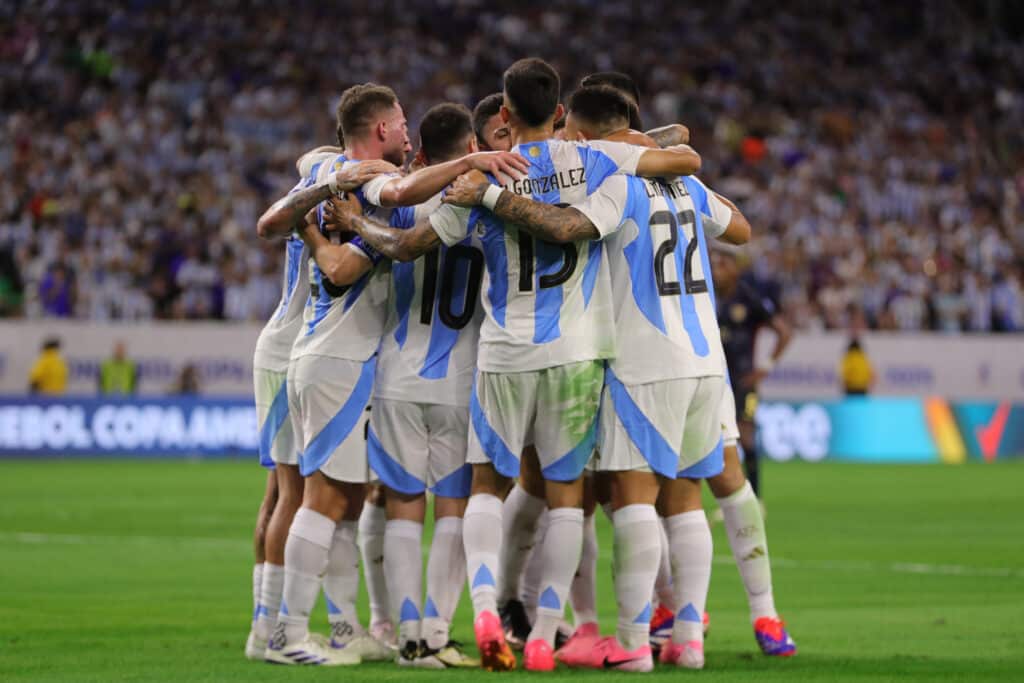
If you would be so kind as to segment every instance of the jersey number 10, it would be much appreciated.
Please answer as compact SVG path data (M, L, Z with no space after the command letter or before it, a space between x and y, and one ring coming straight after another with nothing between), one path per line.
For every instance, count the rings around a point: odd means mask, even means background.
M448 248L440 278L440 296L437 295L440 247L424 255L424 262L420 319L421 324L428 325L432 323L435 299L439 299L438 317L448 327L455 330L461 330L471 321L475 313L484 267L484 259L480 250L464 245L456 245ZM467 260L466 288L461 312L456 313L452 310L454 302L456 275L460 260Z

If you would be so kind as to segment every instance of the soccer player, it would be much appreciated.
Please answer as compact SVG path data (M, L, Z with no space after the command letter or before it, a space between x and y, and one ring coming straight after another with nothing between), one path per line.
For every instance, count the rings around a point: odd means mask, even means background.
M734 254L717 249L713 255L714 277L725 358L731 375L741 378L736 387L727 385L720 411L725 440L723 472L707 480L721 510L731 549L745 588L756 640L763 653L772 656L791 656L796 654L796 646L776 610L772 587L771 570L763 511L754 485L757 479L756 453L752 419L756 403L756 385L765 370L753 368L753 342L758 326L767 324L777 332L776 345L772 353L773 364L781 357L791 337L789 326L777 311L771 299L761 295L750 282L739 275ZM744 476L736 443L745 437L743 442L749 480ZM744 417L741 427L737 425L737 412Z
M500 111L503 101L503 93L493 93L480 101L473 110L473 125L479 148L483 150L496 151L508 151L511 147L508 125L501 119Z
M285 379L291 347L302 323L302 314L308 295L308 279L305 272L309 254L301 238L292 233L285 239L285 257L281 298L278 306L259 335L254 354L254 391L258 425L260 463L268 468L265 492L258 514L254 540L256 562L253 574L253 585L255 604L253 623L245 648L247 659L263 660L269 636L277 619L284 579L284 547L288 529L301 499L302 481L297 469L297 451L289 417ZM321 163L328 157L341 152L340 148L327 147L314 149L303 156L295 163L301 179L292 192L309 187Z
M391 658L390 650L363 632L354 610L358 583L358 556L355 543L356 525L369 475L361 423L372 390L375 367L374 356L383 333L390 276L377 253L357 240L335 245L321 233L323 211L308 213L331 195L354 188L351 178L367 181L366 171L395 170L410 149L405 118L396 96L389 88L370 83L346 89L337 108L346 152L321 166L315 184L278 201L260 220L265 230L286 230L302 217L308 222L301 234L315 262L310 273L311 305L291 351L287 381L289 406L300 451L299 472L305 477L302 506L294 516L285 550L285 577L281 610L265 656L277 663L340 665L373 658ZM458 174L475 167L495 172L508 160L497 153L471 156L421 172L418 191L407 191L401 183L391 189L397 198L420 202L438 192ZM308 633L308 618L319 590L322 574L333 634L329 643ZM391 212L366 204L364 210L388 220ZM383 169L372 160L384 160L394 165Z
M485 258L478 239L471 235L457 245L440 247L411 261L392 265L393 292L387 328L379 351L368 445L369 463L386 488L387 523L384 541L384 563L393 614L399 615L399 665L432 668L476 666L480 663L464 655L448 634L466 576L462 536L462 517L470 490L471 468L466 462L470 398L482 312L478 302ZM470 111L461 105L446 103L431 108L421 121L419 158L426 167L478 151ZM435 529L428 562L426 603L423 599L422 537L428 487L434 494ZM391 225L409 229L440 206L440 194L423 204L393 211ZM367 183L362 190L370 203L378 201L376 183ZM398 256L385 250L383 256Z
M603 378L603 359L612 356L610 288L600 246L585 242L558 246L536 241L526 233L505 230L505 224L486 211L442 207L411 230L396 230L353 214L348 225L376 249L393 249L404 258L414 258L442 243L455 246L475 230L483 242L485 258L484 295L485 318L481 331L477 378L471 401L469 460L473 465L473 487L464 522L464 536L475 615L474 629L485 669L509 669L516 666L497 615L496 594L500 571L517 563L520 572L524 558L499 558L512 544L502 544L502 502L498 495L512 476L542 478L550 513L544 548L545 569L537 620L525 649L527 669L548 671L554 667L552 646L572 577L577 568L582 540L581 473L595 446L597 410ZM513 192L532 196L551 203L580 201L614 173L638 173L654 176L687 174L699 169L699 157L690 147L651 151L614 143L580 144L553 140L553 123L562 113L557 72L540 59L527 59L514 63L504 74L504 100L500 116L508 123L514 150L530 161L529 176L505 184ZM531 435L539 462L518 458Z
M589 646L560 651L560 660L573 665L647 671L654 667L648 637L652 590L662 545L656 501L666 518L676 578L676 603L684 606L672 644L662 649L662 660L699 669L703 664L700 619L707 591L711 559L710 533L700 502L699 477L721 469L721 428L717 418L725 372L718 346L713 297L703 276L709 271L700 215L710 212L721 225L735 224L732 209L691 177L669 184L615 176L576 209L555 208L502 192L494 206L494 213L543 239L561 243L609 236L606 242L614 293L618 355L610 361L601 422L599 469L611 471L615 533L615 582L620 609L618 638L594 639ZM599 137L628 126L627 109L621 95L607 88L585 88L575 94L570 109L586 135ZM445 202L479 204L487 188L463 178L448 192ZM700 554L682 553L692 535L707 537Z

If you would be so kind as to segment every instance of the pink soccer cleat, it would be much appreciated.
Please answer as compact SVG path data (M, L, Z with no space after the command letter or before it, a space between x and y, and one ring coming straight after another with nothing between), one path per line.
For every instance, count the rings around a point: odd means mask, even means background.
M660 652L659 661L664 664L669 664L691 669L702 669L704 665L704 659L703 642L694 640L681 644L670 641L664 644Z
M527 642L524 649L524 668L529 671L551 671L555 669L555 661L552 648L544 639L536 638Z
M600 639L591 647L575 666L585 668L614 670L626 672L650 672L653 668L653 660L652 651L649 645L644 645L632 651L625 650L614 635Z
M588 622L577 627L570 638L555 654L555 659L571 667L585 666L584 662L589 656L591 651L600 639L598 624L594 622Z
M481 666L485 669L491 671L502 671L513 670L516 665L516 659L506 641L500 618L492 612L484 611L474 620L474 630L476 642L481 656Z
M785 624L780 618L762 617L755 621L754 628L755 637L761 650L765 655L772 656L790 657L796 655L796 647L795 643L785 628Z

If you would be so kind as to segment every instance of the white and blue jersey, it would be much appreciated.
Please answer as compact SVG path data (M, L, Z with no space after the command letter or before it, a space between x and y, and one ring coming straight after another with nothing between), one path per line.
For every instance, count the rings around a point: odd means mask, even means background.
M695 178L685 177L669 183L632 177L614 177L605 182L597 193L575 207L592 221L604 238L612 284L618 353L609 364L610 371L624 384L633 385L673 379L721 376L725 374L705 234L702 224L704 214L727 226L732 210Z
M309 253L302 239L293 233L285 241L285 258L282 279L282 291L278 306L262 330L257 341L254 356L254 368L269 370L276 372L286 372L293 343L302 324L303 312L308 299L309 283L306 271ZM300 180L288 194L313 186L322 163L335 155L328 153L320 153L307 156L312 163L308 175Z
M341 287L335 286L317 266L313 259L309 260L310 305L306 307L303 324L296 337L291 352L292 360L308 355L316 355L365 362L369 361L377 351L385 325L390 282L389 264L373 249L357 237L346 243L346 247L354 250L369 260L373 267L353 284ZM326 182L330 175L346 166L360 163L337 154L333 160L321 164L316 177L318 183ZM364 214L385 222L390 218L391 210L372 206L364 202ZM337 234L328 234L332 240L337 239ZM323 229L321 205L321 228Z
M430 216L432 226L446 245L453 247L475 233L482 243L485 261L482 301L486 317L481 327L478 366L481 371L502 373L531 371L613 356L615 351L610 286L601 243L589 241L560 245L540 241L481 207L468 210L444 205ZM530 162L528 177L505 184L505 190L551 204L574 204L583 201L609 177L618 173L634 173L644 149L615 142L579 143L551 140L519 144L513 148Z
M484 267L484 257L480 241L472 234L458 244L441 247L410 262L392 264L392 294L386 328L379 351L374 396L383 399L468 407L476 363L479 329L483 315L479 300ZM441 206L439 196L417 207L403 207L393 210L390 225L408 230Z

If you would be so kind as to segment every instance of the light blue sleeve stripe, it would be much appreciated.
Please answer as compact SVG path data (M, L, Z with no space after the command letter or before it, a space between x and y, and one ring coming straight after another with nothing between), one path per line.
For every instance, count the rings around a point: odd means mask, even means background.
M281 385L270 406L267 415L260 431L259 440L259 448L260 464L265 467L271 467L275 465L271 456L273 443L278 433L288 418L289 413L285 380Z
M607 178L618 171L618 165L609 157L605 153L586 146L579 146L577 149L584 168L587 186L586 192L589 197Z
M305 452L300 455L300 473L304 476L308 476L321 468L335 450L349 435L358 423L371 397L375 374L376 356L362 364L360 375L352 391L339 411L311 441Z

